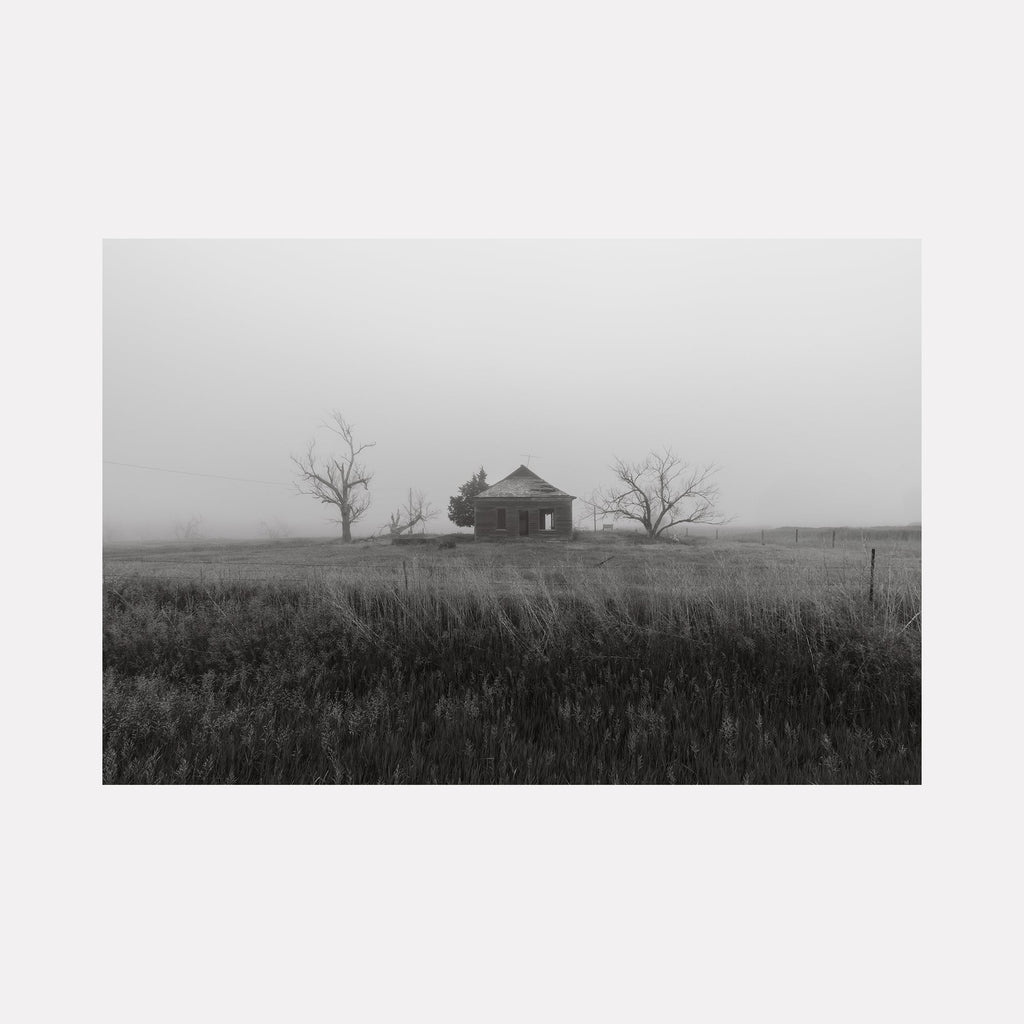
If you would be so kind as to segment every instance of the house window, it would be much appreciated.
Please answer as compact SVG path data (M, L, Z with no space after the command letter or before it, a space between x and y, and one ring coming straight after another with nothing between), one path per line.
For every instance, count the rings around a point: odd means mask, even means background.
M498 508L496 511L496 529L501 530L507 530L506 519L506 508Z
M553 509L542 509L539 511L540 525L540 531L549 531L553 529Z

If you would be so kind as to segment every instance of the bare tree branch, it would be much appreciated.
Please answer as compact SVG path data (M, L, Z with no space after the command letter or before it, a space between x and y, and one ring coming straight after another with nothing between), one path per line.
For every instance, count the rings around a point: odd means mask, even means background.
M392 536L398 536L406 532L411 533L417 525L424 524L439 512L426 499L424 492L420 491L413 492L410 488L407 504L397 509L390 517L388 529Z
M595 492L589 504L601 514L634 521L641 525L649 537L655 538L681 523L721 523L727 520L717 509L719 493L711 479L718 470L715 466L695 467L687 464L668 447L660 451L652 451L640 462L629 462L616 458L611 468L615 476L615 483Z
M304 457L292 456L292 461L298 469L299 478L296 483L297 493L312 496L322 503L333 506L338 514L336 521L342 523L342 540L351 541L351 526L363 518L371 503L369 485L373 477L366 467L356 460L359 454L377 442L370 442L356 445L352 426L335 410L330 421L320 424L343 439L348 452L338 457L328 456L321 460L317 456L314 439L310 441Z

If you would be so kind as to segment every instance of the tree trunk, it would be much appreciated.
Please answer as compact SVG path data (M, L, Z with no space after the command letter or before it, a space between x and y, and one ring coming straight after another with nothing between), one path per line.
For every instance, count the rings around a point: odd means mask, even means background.
M342 524L342 538L343 542L351 542L352 538L351 533L351 526L349 517L343 513Z

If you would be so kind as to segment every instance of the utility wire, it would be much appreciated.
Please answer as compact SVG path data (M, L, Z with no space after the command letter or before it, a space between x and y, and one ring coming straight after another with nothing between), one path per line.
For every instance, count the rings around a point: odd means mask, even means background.
M162 472L183 475L246 482L279 486L292 486L290 484L279 481L258 480L250 478L242 478L213 474L200 473L133 464L118 462L111 460L103 460L104 464Z

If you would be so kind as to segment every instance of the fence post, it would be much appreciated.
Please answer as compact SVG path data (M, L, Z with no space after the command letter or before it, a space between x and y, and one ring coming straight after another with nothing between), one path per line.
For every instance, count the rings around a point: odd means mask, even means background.
M872 547L871 552L870 571L869 594L869 604L873 604L874 579L875 569L875 561L876 549Z
M765 532L763 528L761 531L761 541L762 547L765 543Z
M403 559L402 563L405 585L405 592L408 593L409 586L407 568L406 560Z
M835 542L836 532L833 528L832 533L832 541L831 545L834 550L835 547Z
M799 542L799 531L797 527L795 530L795 543L798 544Z

